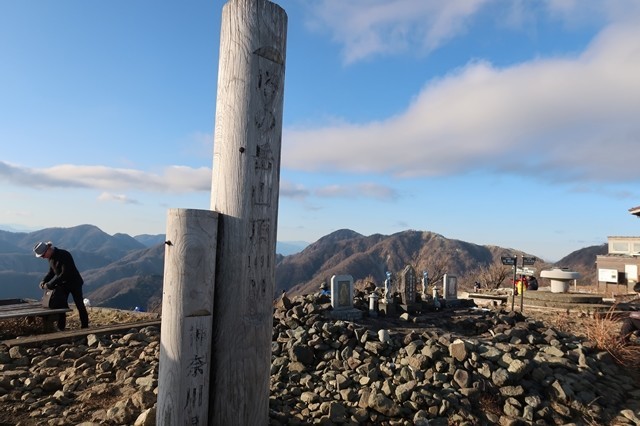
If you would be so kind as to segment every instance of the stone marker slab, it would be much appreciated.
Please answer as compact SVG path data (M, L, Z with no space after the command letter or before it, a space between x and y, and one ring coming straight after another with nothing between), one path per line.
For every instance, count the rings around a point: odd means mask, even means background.
M448 300L457 300L457 277L449 274L444 274L443 281L443 299Z
M400 274L398 286L401 300L402 304L409 305L414 304L416 299L416 274L414 269L411 265L407 265Z

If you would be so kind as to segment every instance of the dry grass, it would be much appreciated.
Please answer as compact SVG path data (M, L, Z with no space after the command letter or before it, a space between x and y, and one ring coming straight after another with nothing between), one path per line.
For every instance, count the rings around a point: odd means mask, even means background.
M625 342L620 335L620 324L617 312L616 305L613 305L605 315L597 315L584 321L584 329L586 337L593 342L601 350L607 351L615 360L619 365L635 369L640 368L640 345Z
M585 336L585 329L584 324L589 321L589 316L584 313L577 313L574 311L564 310L566 311L554 311L550 314L547 314L544 319L545 323L549 325L558 331L579 336Z
M21 318L2 320L0 323L0 340L5 340L14 338L18 336L28 336L42 333L44 329L44 324L41 318L29 317L27 318Z
M573 320L569 311L563 311L556 314L550 317L549 321L551 326L555 329L559 331L566 332L571 332L575 328L575 324Z
M89 316L90 328L95 327L112 325L133 323L155 319L159 319L159 315L154 313L128 311L116 309L93 307L87 308ZM22 336L30 336L44 333L44 324L42 319L37 317L28 317L26 318L20 318L4 320L0 321L0 340L7 340ZM66 329L69 330L80 329L80 323L77 310L73 309L67 316Z
M496 394L488 392L481 392L478 397L475 404L479 411L486 413L490 413L499 416L502 414L502 409L499 396Z

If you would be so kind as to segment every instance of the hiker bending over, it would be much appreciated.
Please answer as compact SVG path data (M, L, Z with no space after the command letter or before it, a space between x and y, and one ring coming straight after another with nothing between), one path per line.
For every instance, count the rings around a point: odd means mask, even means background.
M52 246L52 242L40 242L35 245L33 250L36 257L48 259L49 263L49 271L42 280L40 284L40 288L54 289L62 293L61 300L64 300L64 305L67 306L68 296L71 294L78 311L80 322L82 328L87 328L89 323L88 314L84 302L82 290L83 280L76 266L72 256L68 251ZM66 326L66 313L61 313L58 318L57 325L60 331L64 330Z

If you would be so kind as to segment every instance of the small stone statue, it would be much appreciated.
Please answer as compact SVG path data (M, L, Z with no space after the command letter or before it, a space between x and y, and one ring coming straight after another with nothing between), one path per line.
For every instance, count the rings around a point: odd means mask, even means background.
M439 299L439 296L437 287L434 284L433 291L433 304L436 311L440 310L441 306L441 303Z
M423 271L422 286L422 300L425 301L428 299L428 273L427 271Z
M384 286L385 286L384 291L384 302L386 303L390 303L391 301L390 293L391 287L391 274L390 272L386 272L386 274L387 278L385 279Z

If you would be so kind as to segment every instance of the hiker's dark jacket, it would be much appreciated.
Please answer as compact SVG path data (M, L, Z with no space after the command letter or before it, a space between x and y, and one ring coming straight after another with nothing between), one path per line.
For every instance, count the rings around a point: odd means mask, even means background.
M48 288L52 289L59 286L65 287L68 291L69 290L83 285L83 280L76 266L72 256L68 251L54 247L51 255L49 259L50 268L47 274L42 281L46 283Z

